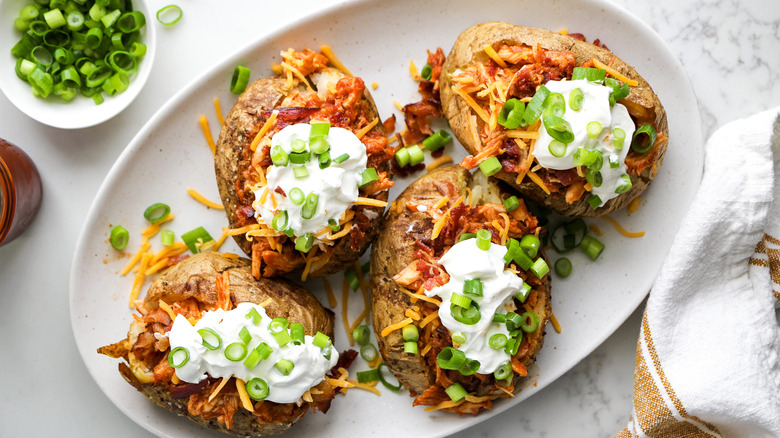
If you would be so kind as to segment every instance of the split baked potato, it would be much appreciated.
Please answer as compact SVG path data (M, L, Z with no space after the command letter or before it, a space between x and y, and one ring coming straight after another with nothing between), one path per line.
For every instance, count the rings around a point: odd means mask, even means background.
M574 37L546 30L523 27L501 22L489 22L473 26L458 36L443 66L441 76L441 99L443 112L458 139L470 154L461 164L471 170L489 159L493 173L528 197L557 212L569 216L598 216L623 208L645 190L657 174L667 149L668 129L666 113L658 97L638 72L605 47L588 43ZM545 85L571 80L576 67L587 67L604 71L598 81L615 91L609 94L613 117L617 107L624 106L633 124L637 138L599 126L592 143L602 142L607 149L599 163L606 167L569 159L567 165L557 164L552 168L550 159L541 160L541 155L572 157L575 152L567 140L551 133L560 143L553 148L542 141L555 125L542 117L533 118L534 95L544 105L545 115L552 106L540 93ZM562 94L566 103L557 115L570 125L570 132L585 136L585 119L578 129L568 118L580 111L570 104L569 89ZM619 182L608 178L608 152L620 166ZM518 126L510 120L505 125L502 121L515 106L519 117L525 107L525 118ZM617 141L622 149L610 146ZM585 109L589 98L586 93Z
M218 188L231 228L242 230L233 236L239 246L253 261L252 271L256 278L278 276L305 267L305 276L326 276L351 266L367 248L376 232L392 183L389 163L393 156L393 148L388 145L384 127L372 98L363 80L333 66L325 55L308 50L298 51L282 52L282 62L277 76L258 79L247 87L229 113L220 132L215 153L215 165ZM317 122L328 122L332 133L335 128L347 129L364 149L364 162L360 165L374 173L370 183L354 187L357 198L340 210L333 205L320 192L315 217L327 214L331 219L314 232L293 233L292 226L285 230L282 224L273 228L271 216L283 210L277 203L290 200L291 195L280 186L268 187L268 175L276 169L299 167L291 161L274 162L275 150L271 140L286 128ZM302 153L312 155L305 163L323 163L324 154L316 154L313 146ZM326 177L323 184L313 184L318 189L327 184L331 192L337 192L341 185ZM268 206L270 216L261 217L257 202ZM329 170L337 169L337 155L328 157ZM309 169L312 174L301 178L312 178L317 166Z
M390 208L372 250L370 264L371 312L379 349L388 367L415 398L414 405L428 405L462 414L475 414L492 407L493 400L511 395L519 382L525 377L543 343L544 327L551 313L550 289L551 279L538 237L544 231L522 200L515 197L504 203L511 196L494 181L489 181L479 172L473 174L458 165L433 169L407 187ZM484 257L493 251L516 256L506 256L493 268L509 278L518 290L502 290L506 297L498 298L496 312L534 322L526 333L512 326L506 343L518 341L514 350L502 350L500 343L492 360L502 362L504 376L483 368L466 370L442 368L442 355L459 355L452 348L470 348L468 343L481 339L475 334L470 342L464 333L447 327L445 313L455 312L455 304L445 309L448 300L434 293L449 284L454 286L456 277L483 263ZM491 251L476 250L476 256L457 261L466 265L449 273L441 261L462 245L480 242L486 235ZM485 314L464 323L475 328L484 323L488 334L504 327L503 323L492 324L486 301L494 281L485 279L485 290L482 298L465 293ZM525 236L536 243L536 248L527 253L516 245ZM469 395L459 398L449 393L448 388L457 384ZM517 266L534 260L535 267ZM467 351L464 366L473 362Z
M164 271L151 286L131 325L126 339L98 349L98 353L125 360L117 366L123 378L155 404L165 409L186 417L202 426L238 436L253 436L282 433L309 411L327 411L338 389L330 385L325 376L296 403L280 403L242 399L240 386L243 382L232 375L222 387L223 379L206 374L205 379L196 383L189 383L178 376L179 369L171 360L172 328L181 316L185 316L184 325L195 324L210 311L230 310L247 303L260 304L269 318L284 318L290 322L302 324L305 335L313 336L318 332L333 338L333 312L322 307L315 297L303 288L285 279L254 279L250 272L250 260L211 252L203 252L187 258Z

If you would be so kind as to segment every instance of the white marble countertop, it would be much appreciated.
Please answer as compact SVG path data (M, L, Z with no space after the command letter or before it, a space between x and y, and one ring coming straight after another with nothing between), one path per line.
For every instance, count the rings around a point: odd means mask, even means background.
M78 353L72 336L68 306L68 281L73 251L82 221L107 171L126 145L157 108L203 70L226 54L217 45L206 42L229 35L257 38L257 29L273 30L282 24L260 14L250 28L212 19L209 9L196 0L182 4L188 17L177 28L161 29L155 70L144 93L123 114L99 126L86 130L65 131L44 126L17 111L4 96L0 96L0 136L23 147L38 165L44 180L45 199L38 218L22 237L0 249L0 333L4 333L0 351L0 368L4 376L0 399L0 437L41 436L82 437L87 436L144 437L150 434L122 414L103 394L88 373ZM611 0L651 25L681 61L692 82L701 108L704 139L725 122L780 105L780 88L774 82L780 74L780 3L775 0L731 0L659 1ZM635 344L641 316L640 308L599 348L556 382L516 407L483 424L461 432L459 436L553 436L611 436L624 426L630 414ZM225 15L259 11L265 6L255 0L232 0ZM301 2L300 9L313 13L324 5L311 0ZM169 3L158 0L149 0L153 11ZM200 31L202 23L209 23L209 32ZM40 264L29 264L35 258Z

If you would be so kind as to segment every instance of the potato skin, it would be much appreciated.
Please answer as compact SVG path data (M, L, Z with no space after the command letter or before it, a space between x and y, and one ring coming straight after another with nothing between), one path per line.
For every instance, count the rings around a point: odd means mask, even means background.
M227 116L220 132L215 152L215 168L217 183L221 199L231 228L236 228L239 202L237 191L237 184L243 184L244 180L242 173L253 164L244 158L245 153L259 128L258 123L263 112L278 108L290 92L305 86L297 78L290 89L286 89L286 79L279 77L266 77L254 81L239 97L236 103ZM358 248L353 248L350 235L344 236L335 243L331 257L326 264L319 266L315 264L309 273L311 277L327 276L341 271L352 265L368 247L376 234L383 208L362 206L359 208L368 213L367 217L373 217L363 239L358 242ZM240 248L251 258L252 243L242 235L235 235L234 239ZM363 99L373 117L378 117L378 112L372 97L366 87L363 94ZM386 162L377 168L378 172L390 172L390 164ZM380 121L371 131L377 131L385 135L384 128ZM379 193L375 198L386 202L388 193L384 191ZM284 245L295 246L291 241ZM304 257L300 257L302 266Z
M393 209L388 212L385 221L372 249L370 264L371 307L373 323L380 352L389 368L409 391L420 394L436 382L436 370L423 356L404 354L404 342L400 329L383 338L380 333L386 327L403 319L406 311L413 306L408 295L404 294L392 277L415 260L416 242L415 236L429 236L433 228L433 221L429 215L404 208L400 214ZM436 168L408 186L395 201L398 206L410 201L438 200L442 197L433 182L448 182L453 184L461 195L466 193L465 189L473 180L469 171L457 165ZM543 345L544 328L552 311L550 297L550 275L537 290L538 298L534 311L539 315L540 329L527 336L531 350L522 362L528 369L533 364L536 355ZM500 194L503 200L509 195L491 180L489 191Z
M441 97L443 113L449 121L455 135L471 155L475 155L482 147L478 126L474 125L471 109L465 101L451 91L450 73L474 62L485 62L488 58L482 48L488 43L495 48L499 43L524 44L534 47L539 44L543 49L572 52L578 66L593 58L613 67L622 74L638 82L638 86L632 87L629 96L622 101L637 105L651 112L651 118L658 131L668 138L669 134L666 113L658 97L643 77L632 67L608 50L552 31L518 26L502 22L480 23L467 29L458 36L442 68L441 83ZM663 142L655 154L654 164L646 169L639 175L630 174L633 185L631 190L614 198L595 210L591 208L584 196L578 201L568 205L562 194L547 195L539 186L526 178L521 184L515 184L516 174L502 171L494 176L505 181L523 194L543 205L563 215L592 217L604 215L624 207L645 190L650 182L654 179L663 160L668 142Z
M217 302L217 295L213 288L218 275L229 271L231 300L235 304L246 302L260 304L268 299L272 300L265 308L269 317L283 317L302 324L307 335L313 335L318 331L333 337L334 316L331 311L322 307L317 299L302 287L286 279L256 279L251 275L249 259L230 257L214 252L203 252L187 258L163 272L151 286L144 301L147 309L158 309L160 300L170 303L192 298L204 303L213 304ZM215 419L206 419L188 414L187 398L175 398L164 385L140 382L126 362L119 363L119 371L123 378L156 405L183 416L203 426L236 436L256 436L282 433L305 414L306 410L295 413L293 417L281 418L273 423L262 423L250 412L240 408L235 414L233 424L230 429ZM129 333L127 340L98 349L99 353L128 360L128 344L133 345Z

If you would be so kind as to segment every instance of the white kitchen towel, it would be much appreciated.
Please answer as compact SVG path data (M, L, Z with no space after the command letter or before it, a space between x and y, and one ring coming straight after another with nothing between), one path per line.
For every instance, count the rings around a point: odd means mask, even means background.
M780 107L726 125L713 134L705 148L705 165L702 183L650 293L644 315L637 347L634 380L634 403L629 424L616 437L780 437L780 331L775 310L780 298Z

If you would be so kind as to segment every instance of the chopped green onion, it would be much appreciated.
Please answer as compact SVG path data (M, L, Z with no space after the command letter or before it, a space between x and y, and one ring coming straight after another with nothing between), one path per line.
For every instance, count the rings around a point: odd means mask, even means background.
M271 158L274 166L281 167L287 166L289 160L289 156L284 150L281 145L276 145L272 147L271 154Z
M641 154L649 151L655 144L657 134L655 129L652 125L645 123L634 132L631 144L631 148L636 152Z
M407 148L406 148L408 152L410 157L409 162L410 165L415 166L423 162L424 160L424 155L419 145L413 145Z
M284 330L277 333L272 333L272 335L276 341L279 346L279 347L283 347L292 341L292 338L288 330Z
M613 138L613 145L616 150L622 150L625 140L626 134L624 130L620 128L614 128L612 132Z
M97 50L102 42L103 36L103 31L99 28L92 28L87 32L85 42L88 47L93 50Z
M202 345L208 349L213 351L217 349L221 346L222 342L221 338L217 332L210 328L202 328L197 331L202 339Z
M169 246L173 244L175 240L175 233L171 230L167 230L167 229L161 231L161 242L163 246Z
M467 341L467 339L464 333L460 332L456 332L452 333L451 338L454 344L462 345L463 344Z
M312 343L313 345L323 349L327 348L331 346L331 341L330 337L318 331L313 338Z
M325 121L323 122L310 122L310 132L309 136L310 140L320 136L324 136L329 134L329 130L331 126L330 122Z
M366 345L370 340L370 331L367 325L363 324L355 328L352 332L352 336L355 342L356 342L360 345Z
M457 306L463 309L468 309L471 304L472 304L472 300L464 295L459 294L454 292L451 297L451 302L453 306Z
M170 208L167 204L161 203L155 203L146 208L143 214L148 221L152 223L156 223L166 218L170 213Z
M46 22L50 28L54 29L66 25L67 23L62 13L59 9L53 9L43 13L43 17Z
M372 167L368 167L362 172L361 176L362 180L358 187L364 187L378 180L378 175L376 169Z
M307 194L306 199L301 211L301 215L303 219L311 219L315 214L317 209L319 196L314 192Z
M322 136L311 138L309 147L312 153L318 154L322 154L328 152L330 148L330 143Z
M506 335L499 333L491 335L488 341L489 347L496 350L501 350L506 345L507 339Z
M106 13L100 20L104 27L108 29L113 27L116 21L121 14L121 10L115 9L110 12Z
M458 370L462 375L467 376L475 374L478 370L480 366L480 362L476 360L468 359Z
M451 314L454 319L459 322L468 325L473 325L477 323L481 318L481 314L479 306L476 302L472 302L469 307L464 309L463 307L451 303L450 310Z
M511 212L518 208L520 204L518 198L514 195L504 200L504 205L505 209L507 212Z
M579 248L585 252L591 260L596 260L604 249L604 244L592 236L586 235L582 240L579 246Z
M601 84L604 80L606 76L606 70L602 69L582 67L575 67L573 70L571 80L584 80Z
M244 366L250 369L254 369L262 360L259 352L257 349L250 351L243 363Z
M609 96L609 101L610 107L613 107L617 101L626 98L630 93L630 89L628 85L616 79L610 78L606 78L604 85L612 89Z
M387 388L392 391L397 392L402 388L402 384L396 378L397 385L394 385L387 381L383 369L383 367L389 370L389 369L383 361L377 368L379 371L379 379L382 384Z
M246 319L250 319L254 325L258 325L261 321L262 319L262 315L255 309L257 308L251 308L247 313L245 316Z
M483 174L488 177L494 175L502 170L502 165L497 157L493 156L479 163L479 167Z
M402 336L405 341L412 341L416 342L419 338L419 331L416 325L410 324L411 325L404 326L402 330Z
M561 117L550 114L543 116L543 123L547 133L556 140L565 143L571 143L574 139L574 135L568 122Z
M180 346L171 350L168 355L168 364L173 368L179 368L186 364L190 360L190 355L189 351L184 347Z
M307 233L302 236L298 236L295 241L295 250L306 253L310 250L313 245L313 236L311 233Z
M292 341L294 345L300 345L304 343L305 337L304 326L300 323L295 322L290 324L290 334Z
M486 229L479 229L476 234L476 244L478 248L486 252L490 247L492 236L491 232Z
M225 347L224 354L227 359L231 361L237 362L243 360L247 354L247 347L245 343L241 342L235 342L230 344Z
M407 354L417 354L418 352L418 346L417 342L409 341L408 341L404 343L404 353Z
M557 157L562 157L566 154L567 148L567 144L557 140L553 139L548 146L548 150L552 156Z
M367 383L374 382L379 380L379 371L376 369L369 369L371 370L361 371L356 373L357 379L359 383Z
M290 163L295 164L305 164L311 160L311 152L307 151L302 152L293 152L289 154Z
M182 240L193 254L200 252L199 247L205 243L214 240L208 232L202 226L194 229L181 235Z
M562 257L555 261L554 267L556 274L563 278L567 277L571 274L572 268L572 264L570 260L566 257Z
M506 319L506 314L501 314L495 313L492 319L492 322L503 323L505 323Z
M324 169L329 167L331 163L331 159L329 151L326 151L318 155L319 167L320 169Z
M463 399L468 393L462 386L460 383L456 382L451 385L444 390L453 402L457 402Z
M465 280L463 290L464 294L475 296L483 296L483 285L482 281L478 278L471 279ZM462 307L468 307L467 305Z
M594 187L600 187L603 182L603 177L601 173L597 171L595 172L588 168L585 172L586 181Z
M303 191L299 188L295 187L290 190L289 195L288 195L291 202L296 205L301 205L304 203L305 199L305 195Z
M437 363L440 368L450 370L458 370L466 361L466 357L463 352L452 347L445 347L437 354Z
M293 167L293 171L295 178L300 179L305 178L309 176L308 170L303 166Z
M535 276L540 279L544 277L549 271L549 267L544 259L540 257L533 264L530 269Z
M360 354L363 359L368 362L371 362L377 359L378 353L376 348L372 343L368 343L360 347Z
M529 103L527 104L526 109L523 115L523 119L521 122L521 126L527 126L532 124L538 120L541 115L544 108L544 102L546 98L551 92L542 84L536 92Z
M281 317L276 317L278 318L273 318L271 322L269 323L268 330L273 334L281 332L287 329L291 325L288 319Z
M620 167L620 163L619 156L617 155L611 154L608 156L608 160L610 168L615 169Z
M520 288L517 293L514 294L514 297L520 301L522 303L524 303L530 293L532 289L531 285L525 282L523 282L523 284Z
M397 163L400 167L404 167L409 164L410 158L409 152L407 148L402 147L395 152L395 158Z
M98 22L107 12L105 6L100 4L100 2L95 2L89 10L90 17L93 21Z
M572 157L574 166L589 166L597 161L599 152L595 150L587 149L583 147L579 147L574 153Z
M266 360L270 355L273 351L273 348L265 342L262 342L253 350L258 352L261 359L262 360Z
M128 243L129 239L129 233L127 229L120 225L118 225L113 227L111 231L109 240L111 245L114 249L121 250L125 249Z
M178 5L172 4L164 7L158 10L156 14L156 17L159 22L164 25L169 26L176 24L182 17L183 15L182 9Z
M266 382L262 379L258 377L255 377L246 382L245 388L250 398L257 401L261 401L265 399L269 394L269 388Z
M569 106L572 110L577 111L581 110L583 105L584 95L580 88L576 88L570 92L569 97Z
M249 344L252 340L252 336L246 326L243 326L239 332L239 337L245 344Z
M615 193L622 194L628 192L633 186L630 176L628 174L625 174L621 175L622 184L615 189Z
M38 45L34 47L31 52L30 56L35 63L40 64L44 66L50 66L53 62L53 56L50 51L43 46Z
M537 330L540 323L538 315L534 312L530 311L526 311L521 315L522 321L520 328L527 333L531 333Z
M522 344L523 334L522 330L518 330L514 333L509 333L515 337L508 339L504 349L505 353L509 354L510 356L514 356L518 352L521 345Z
M246 88L248 84L251 71L250 69L246 67L241 65L237 65L234 69L231 79L230 87L230 91L236 94L241 94ZM159 21L160 14L159 10L157 16Z
M535 258L541 246L541 241L536 235L532 234L527 234L522 237L519 243L521 248L526 255L530 258Z
M274 216L272 220L272 229L279 231L286 229L288 224L288 214L286 210L279 210Z
M146 22L145 17L143 14L137 11L129 11L131 12L126 12L121 15L116 22L117 29L126 34L134 32L140 30L140 28L144 26Z
M602 126L600 122L596 121L591 121L593 122L589 122L586 126L587 136L592 139L598 138L602 130Z
M426 81L430 81L432 77L432 72L433 68L430 64L426 64L422 69L420 75L422 79Z
M338 164L340 164L347 160L350 156L348 153L345 153L333 159L332 161Z
M506 129L515 129L519 127L522 121L525 110L525 104L521 101L512 97L511 99L507 100L498 115L498 123Z
M332 218L328 220L328 225L331 231L331 233L335 233L339 231L340 230L340 226L338 222L334 219L333 220Z
M593 210L596 210L603 203L601 199L598 195L592 195L588 197L587 201Z
M25 21L31 21L35 19L40 15L40 11L38 7L34 5L29 5L21 9L19 14L19 18Z
M565 100L562 94L558 93L550 93L546 98L544 104L543 116L549 115L553 115L558 117L562 117L565 113L566 107Z
M505 362L498 367L494 372L494 378L497 380L504 380L510 377L512 373L512 369L509 362Z
M520 315L515 312L508 312L505 316L505 323L508 331L513 331L519 328L522 323L522 319Z
M433 134L426 138L422 141L422 145L429 151L434 151L439 149L448 143L452 141L452 137L447 130L438 130Z
M476 238L476 234L474 233L462 233L459 237L458 242L459 242L473 238Z
M293 141L292 139L290 146L292 151L295 152L302 152L306 151L307 146L305 141L301 139L294 139Z

